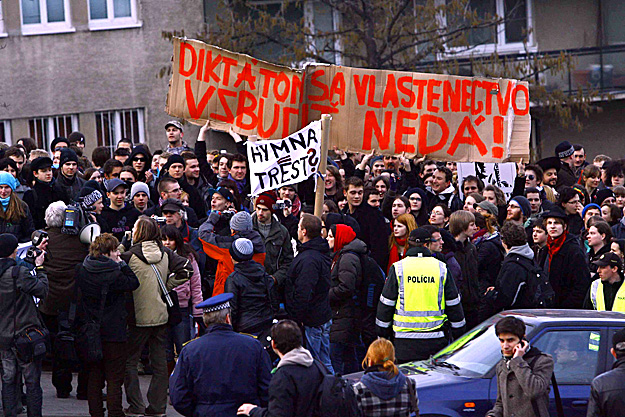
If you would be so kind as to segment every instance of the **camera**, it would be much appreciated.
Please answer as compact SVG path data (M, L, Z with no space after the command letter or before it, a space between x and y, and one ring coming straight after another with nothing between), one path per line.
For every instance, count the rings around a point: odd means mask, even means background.
M166 217L162 216L160 217L155 215L151 217L160 225L162 225L166 223Z
M28 249L25 258L24 256L24 261L31 264L35 264L35 259L43 252L38 247L44 240L44 239L48 238L48 233L42 230L36 230L32 233L31 238L32 246Z
M291 200L287 199L283 199L285 200L277 200L273 207L274 210L282 210L286 208L290 208L292 207L292 203Z
M65 210L65 215L63 225L61 232L68 235L77 235L82 243L89 244L101 233L101 229L98 223L92 220L88 214L91 212L85 210L80 203L77 203L72 205L68 205Z

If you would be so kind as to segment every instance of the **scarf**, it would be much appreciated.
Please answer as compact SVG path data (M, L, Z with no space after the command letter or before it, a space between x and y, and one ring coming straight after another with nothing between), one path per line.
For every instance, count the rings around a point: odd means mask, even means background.
M334 267L334 263L336 263L340 257L340 253L343 248L350 243L356 238L356 234L351 227L344 224L336 224L335 228L336 232L334 234L334 247L333 249L335 253L332 267Z
M9 195L8 197L4 198L0 198L0 203L5 211L7 210L10 200L11 196Z
M396 244L393 245L390 251L389 258L389 262L387 266L387 274L392 265L396 262L404 258L407 248L407 238L395 238ZM404 250L400 257L398 249L399 246L403 246Z
M549 257L549 263L551 266L551 262L554 255L557 254L563 245L568 235L568 231L564 231L562 235L555 239L549 236L547 242L547 246Z

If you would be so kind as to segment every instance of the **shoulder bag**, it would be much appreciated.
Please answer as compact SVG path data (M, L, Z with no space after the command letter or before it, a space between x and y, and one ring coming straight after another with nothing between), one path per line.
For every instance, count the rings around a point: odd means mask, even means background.
M178 293L174 290L168 292L166 287L163 281L160 273L154 264L150 264L155 273L162 293L161 296L163 300L167 305L168 319L168 323L170 326L174 326L182 322L182 317L179 305Z

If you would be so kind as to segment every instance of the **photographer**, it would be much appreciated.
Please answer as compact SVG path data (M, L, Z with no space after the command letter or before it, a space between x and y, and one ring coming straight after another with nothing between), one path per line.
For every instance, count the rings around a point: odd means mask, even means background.
M75 269L77 265L81 264L88 253L88 246L81 243L79 236L61 233L64 222L66 205L61 200L50 204L45 213L46 228L49 238L44 264L48 277L50 285L48 297L38 306L46 326L50 331L53 340L59 329L59 313L66 313L69 309L70 301L74 293L75 275ZM52 382L56 389L58 398L68 398L72 389L72 365L53 356ZM86 379L82 379L85 375L81 372L78 379L78 397L86 399Z
M28 416L42 416L42 391L40 383L43 354L37 350L32 357L24 357L24 352L15 348L15 336L29 328L34 327L41 328L42 324L38 316L33 297L45 299L48 293L48 280L43 266L45 252L40 253L35 260L36 270L36 275L32 276L26 268L16 265L16 258L18 242L15 236L8 234L0 234L0 353L2 381L2 397L4 416L13 417L17 415L18 389L18 373L24 377L27 393ZM15 268L19 268L19 272L14 273Z

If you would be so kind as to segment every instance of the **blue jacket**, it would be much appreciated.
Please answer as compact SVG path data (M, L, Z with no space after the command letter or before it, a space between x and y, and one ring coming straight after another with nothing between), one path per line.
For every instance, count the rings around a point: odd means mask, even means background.
M247 403L255 404L266 407L268 402L268 390L271 368L269 356L258 341L252 337L235 333L229 324L217 324L209 327L205 335L187 344L182 350L174 371L170 378L170 398L175 409L183 415L197 417L201 416L228 417L235 416L240 405Z

